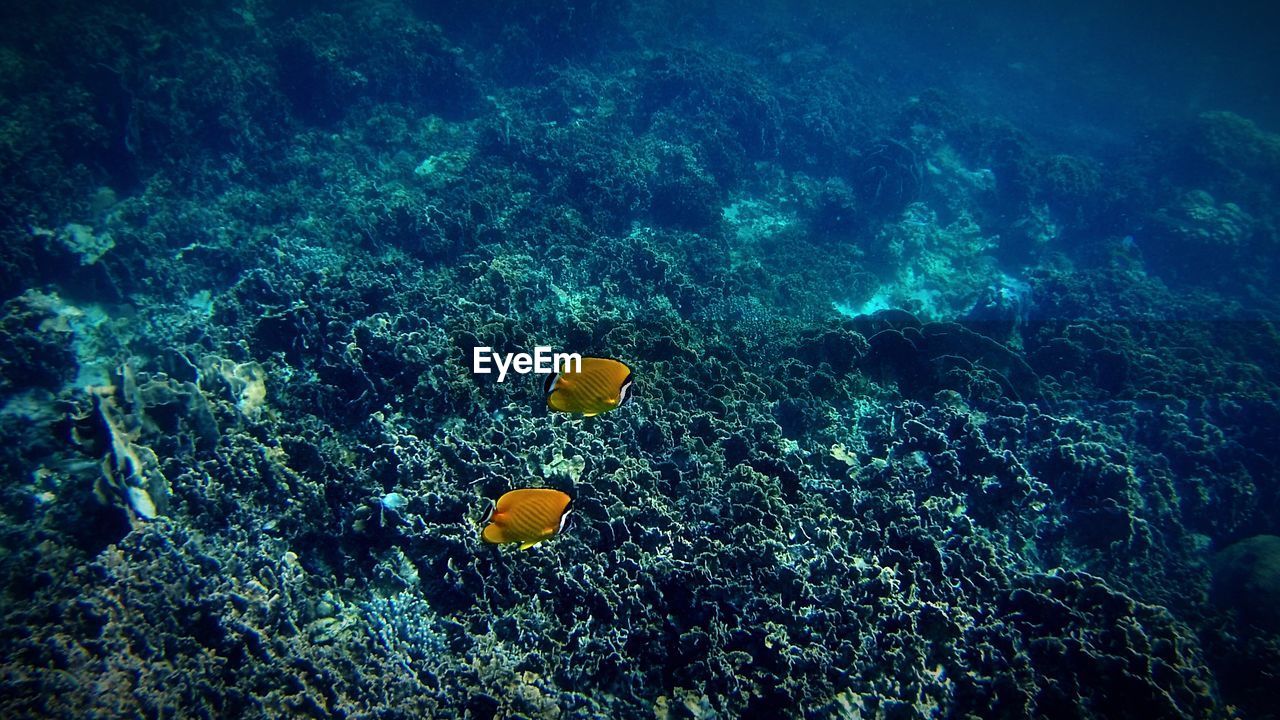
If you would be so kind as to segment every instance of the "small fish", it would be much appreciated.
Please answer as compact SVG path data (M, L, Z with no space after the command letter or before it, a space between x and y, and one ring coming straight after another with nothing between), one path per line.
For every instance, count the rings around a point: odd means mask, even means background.
M622 362L607 358L583 357L579 372L559 372L548 377L545 386L546 401L549 408L555 411L580 414L589 417L618 408L629 400L632 381L632 371Z
M520 550L528 549L555 535L564 528L570 510L571 498L565 493L554 489L530 488L509 491L499 498L486 521L481 537L486 542L494 544L520 543Z

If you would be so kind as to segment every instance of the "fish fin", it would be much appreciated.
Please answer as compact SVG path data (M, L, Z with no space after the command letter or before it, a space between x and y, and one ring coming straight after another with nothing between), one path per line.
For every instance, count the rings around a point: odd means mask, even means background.
M496 526L488 525L481 530L481 539L485 542L491 544L500 544L504 541L501 536L501 532ZM491 530L495 531L492 533L489 531Z
M540 544L541 544L542 540L537 540L535 541L530 541L522 542L520 546L520 550L528 550Z
M593 417L597 415L599 413L595 413L593 412L591 413L583 413L583 417Z

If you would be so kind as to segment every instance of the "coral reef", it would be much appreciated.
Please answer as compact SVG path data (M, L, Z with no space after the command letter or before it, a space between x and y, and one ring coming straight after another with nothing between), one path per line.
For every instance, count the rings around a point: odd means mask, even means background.
M1274 529L1280 526L1280 333L1275 332L1276 138L1243 116L1210 112L1113 154L1055 145L954 92L902 90L822 13L750 10L764 32L748 32L699 3L443 2L297 5L195 3L172 9L142 1L87 7L21 5L0 10L0 424L8 441L0 452L0 715L7 717L840 717L1274 717L1267 690L1280 664L1274 612ZM536 345L624 359L634 372L634 403L586 420L547 412L539 377L501 381L469 372L474 347L524 351ZM489 546L478 535L489 504L508 489L535 485L572 494L571 526L528 553Z

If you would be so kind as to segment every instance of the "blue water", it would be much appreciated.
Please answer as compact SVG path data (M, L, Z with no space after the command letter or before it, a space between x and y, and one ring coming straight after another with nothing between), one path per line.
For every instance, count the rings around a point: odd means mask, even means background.
M0 709L2 717L637 718L1273 718L1280 659L1280 304L1273 289L1280 266L1280 65L1276 11L1255 3L599 2L136 2L7 4L0 9L0 500ZM531 371L539 349L619 360L560 377ZM572 503L514 508L497 500L516 488L555 488ZM508 376L476 371L477 353L510 355Z

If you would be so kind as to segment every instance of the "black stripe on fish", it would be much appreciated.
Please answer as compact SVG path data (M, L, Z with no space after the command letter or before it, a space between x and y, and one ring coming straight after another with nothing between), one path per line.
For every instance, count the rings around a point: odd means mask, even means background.
M626 404L631 398L630 392L632 384L632 374L628 373L621 384L619 391L619 397L618 406L620 407Z

